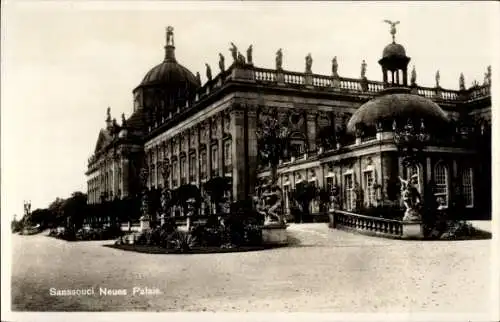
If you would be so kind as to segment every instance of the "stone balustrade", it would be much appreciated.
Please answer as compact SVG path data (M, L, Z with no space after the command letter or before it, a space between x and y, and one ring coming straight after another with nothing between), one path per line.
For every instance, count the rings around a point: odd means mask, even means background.
M371 235L378 235L383 237L396 238L403 238L403 225L402 221L366 216L345 211L335 210L333 213L333 228L357 231L363 233L367 233Z

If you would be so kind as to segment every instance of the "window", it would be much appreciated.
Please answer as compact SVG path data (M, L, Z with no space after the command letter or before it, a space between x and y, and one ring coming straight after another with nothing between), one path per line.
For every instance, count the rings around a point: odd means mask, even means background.
M364 173L365 195L368 206L375 205L376 199L374 185L374 170L364 171Z
M226 140L224 143L224 172L230 174L232 171L232 155L231 146L232 148L231 140Z
M302 134L298 133L297 133L290 135L290 156L295 156L295 157L303 155L306 151L305 150L305 140Z
M175 161L172 162L172 185L174 188L177 187L178 173L178 166L177 168L178 163L176 159Z
M206 150L202 150L200 153L200 172L201 178L206 178L207 176L207 152Z
M185 184L186 182L186 158L184 155L180 160L180 168L181 184Z
M196 156L194 153L190 155L189 170L189 178L190 182L191 182L195 181L196 165Z
M463 195L466 208L467 207L473 207L474 203L473 186L473 169L470 167L463 169L462 174L462 183Z
M434 194L437 200L439 200L442 207L448 207L448 170L446 166L442 163L438 163L435 167L434 176L435 185L435 189Z
M420 194L422 193L421 188L420 169L419 165L413 164L415 165L411 165L406 168L406 180L409 180L413 186L417 189Z
M212 164L211 163L212 173L213 175L217 175L218 173L218 149L217 145L213 145L215 146L212 146L211 154L211 158Z
M354 185L353 179L353 175L351 174L345 174L344 177L345 197L345 204L346 210L350 211L354 210L355 206Z

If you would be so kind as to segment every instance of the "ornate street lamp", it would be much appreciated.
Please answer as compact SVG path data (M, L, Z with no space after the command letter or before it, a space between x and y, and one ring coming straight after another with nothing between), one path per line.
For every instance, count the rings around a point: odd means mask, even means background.
M421 119L420 125L418 128L414 126L412 120L408 119L406 124L402 127L399 127L394 119L393 125L394 137L394 141L400 151L406 159L415 157L415 154L421 151L425 145L429 142L430 136L425 127L423 119Z

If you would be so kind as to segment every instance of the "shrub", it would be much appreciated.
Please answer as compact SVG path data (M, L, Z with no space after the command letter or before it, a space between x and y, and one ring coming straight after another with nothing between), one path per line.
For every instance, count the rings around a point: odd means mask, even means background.
M176 231L170 235L168 239L167 249L168 248L172 248L177 251L184 253L190 251L196 244L196 237L191 234L188 232L178 231Z

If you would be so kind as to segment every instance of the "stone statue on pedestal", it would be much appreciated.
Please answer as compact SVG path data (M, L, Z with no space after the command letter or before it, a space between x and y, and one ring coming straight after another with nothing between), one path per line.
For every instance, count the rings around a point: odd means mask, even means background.
M335 56L332 60L332 75L335 77L339 76L338 75L338 69L337 56Z
M417 189L413 185L411 182L417 175L413 175L409 180L404 180L400 177L399 177L401 184L401 197L405 206L406 210L402 221L417 221L421 220L421 215L419 212L419 207L421 202L421 198L419 193Z
M260 197L263 201L263 205L258 211L264 214L265 219L264 224L274 223L278 223L282 224L284 222L282 204L282 192L278 185L271 183L271 179L263 188L262 196Z
M366 60L363 60L361 66L361 79L365 79L366 77L366 71L367 65L365 61Z
M221 73L225 71L225 59L223 55L221 54L223 53L219 53L219 65L220 71Z
M491 85L491 74L492 74L491 70L491 66L488 66L487 68L487 72L485 73L484 80L484 84L482 85Z
M212 79L212 74L211 69L208 63L205 63L206 69L206 76L208 81L211 81Z
M253 45L250 45L247 50L247 63L249 64L253 64Z
M439 69L436 73L435 78L436 84L436 88L439 88L440 86L440 74Z
M280 48L276 53L276 70L282 70L283 56L282 49Z
M388 23L391 27L390 32L392 36L393 42L394 44L395 42L396 26L396 25L400 23L399 21L395 21L395 22L388 20L384 20L384 22Z
M237 57L238 64L243 65L245 64L245 57L242 53L241 55L241 52L238 52Z
M417 77L415 66L414 65L411 73L411 84L412 86L416 85L416 81Z
M237 56L238 50L236 46L233 42L229 43L231 44L231 48L229 49L231 53L233 59L233 63L237 61Z
M464 90L466 89L465 86L465 81L463 73L461 73L459 79L459 88L460 90Z
M201 86L201 76L199 72L196 72L196 79L199 85L200 84Z
M308 73L312 73L312 66L313 60L311 54L309 53L305 58L305 72Z

